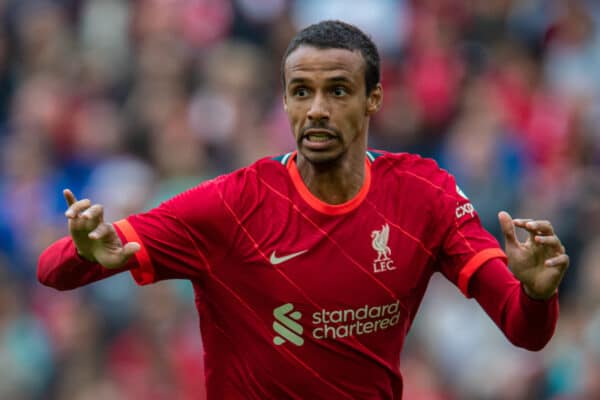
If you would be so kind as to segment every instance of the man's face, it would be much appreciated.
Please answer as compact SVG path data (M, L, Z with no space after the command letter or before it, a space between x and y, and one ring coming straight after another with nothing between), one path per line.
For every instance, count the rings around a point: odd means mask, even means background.
M320 49L308 46L300 46L289 55L284 64L285 87L284 102L299 153L310 162L321 163L336 161L353 150L362 152L366 151L366 139L368 124L368 117L378 109L381 101L381 89L379 85L367 97L365 85L365 72L366 64L360 52L343 49Z

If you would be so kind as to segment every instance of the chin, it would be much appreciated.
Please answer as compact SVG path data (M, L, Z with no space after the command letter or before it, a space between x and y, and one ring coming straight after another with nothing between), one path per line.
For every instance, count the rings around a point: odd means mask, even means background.
M341 159L343 155L343 152L331 151L312 151L304 149L299 149L299 153L310 163L316 166L324 167L337 164Z

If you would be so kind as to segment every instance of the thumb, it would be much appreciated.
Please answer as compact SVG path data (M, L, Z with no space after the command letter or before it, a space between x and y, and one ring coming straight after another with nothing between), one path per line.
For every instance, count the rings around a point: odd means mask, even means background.
M123 247L122 253L127 259L129 258L140 250L141 250L141 246L139 243L135 242L127 242Z
M498 215L500 226L505 238L505 245L518 245L519 243L517 238L515 229L512 217L505 211L501 211Z

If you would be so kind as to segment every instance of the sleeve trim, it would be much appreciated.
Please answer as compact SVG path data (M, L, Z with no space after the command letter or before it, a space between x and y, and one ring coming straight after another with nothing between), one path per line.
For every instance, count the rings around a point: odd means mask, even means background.
M468 290L469 282L471 278L484 263L494 258L501 258L505 262L507 262L507 257L503 251L499 248L490 248L481 251L473 256L460 271L458 279L458 286L465 297L470 298Z
M141 248L135 255L136 258L139 264L139 268L132 268L130 271L135 281L140 285L146 285L155 282L156 278L155 270L152 264L150 257L144 244L135 230L128 220L122 219L112 224L120 231L128 242L136 242L140 244Z

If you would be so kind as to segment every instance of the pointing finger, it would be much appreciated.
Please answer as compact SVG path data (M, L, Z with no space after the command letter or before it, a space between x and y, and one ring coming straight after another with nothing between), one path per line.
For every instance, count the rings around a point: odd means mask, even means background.
M63 195L69 207L75 203L77 201L76 198L70 189L64 189L63 191Z

